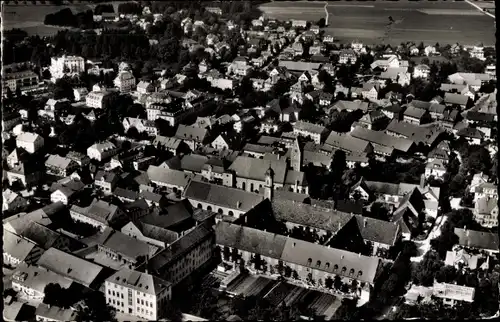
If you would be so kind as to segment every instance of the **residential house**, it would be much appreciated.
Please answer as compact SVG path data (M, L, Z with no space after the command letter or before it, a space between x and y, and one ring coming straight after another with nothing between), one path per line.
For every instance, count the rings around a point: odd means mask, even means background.
M480 268L487 269L489 268L488 257L482 254L477 254L460 246L455 246L451 251L447 251L445 261L445 265L454 267L458 269L466 268L471 270L475 270Z
M203 145L208 136L208 130L198 127L180 124L176 132L175 137L181 140L188 145L190 149L194 151L199 147Z
M385 70L389 68L394 68L405 67L406 63L403 63L403 61L400 61L396 55L395 55L390 54L386 59L378 59L373 62L370 66L372 70L378 69Z
M44 138L39 135L35 133L25 132L22 133L16 137L16 147L25 149L28 153L34 153L39 150L44 146Z
M400 84L401 86L405 86L409 85L411 78L411 74L407 72L407 68L405 67L390 67L383 71L380 76L380 79L393 81L392 82Z
M183 146L184 144L182 140L174 137L168 137L157 135L153 141L152 143L154 147L166 150L172 153L173 153L174 156L183 151Z
M408 108L413 107L413 108L422 109L428 111L432 119L437 120L442 120L444 112L445 112L446 106L439 103L435 103L422 101L418 100L413 100L409 103L408 104Z
M147 81L140 81L137 85L136 89L139 94L143 95L148 94L154 92L155 89L152 83Z
M459 302L466 302L471 303L474 301L475 289L474 287L461 286L461 285L445 283L439 283L435 281L433 287L433 296L443 299L443 304L453 307Z
M378 110L374 110L362 116L362 117L358 122L359 125L366 128L371 130L375 128L376 129L387 119L385 115L380 111Z
M233 143L232 142L232 141L228 136L224 134L221 134L214 139L210 145L214 148L218 150L225 150L230 148L229 144Z
M18 293L21 299L38 303L42 303L45 296L45 287L49 284L58 284L64 289L68 289L73 285L73 281L49 270L33 265L28 265L24 264L18 266L14 271L12 275L12 289Z
M472 58L476 58L483 61L487 59L485 58L484 53L484 48L481 43L479 45L472 46L474 47L469 51L469 53Z
M466 108L470 99L470 97L465 95L457 94L447 92L449 93L445 93L444 101L445 105L450 106L459 106L462 110Z
M350 63L351 64L355 64L357 59L357 57L355 51L351 49L344 49L340 51L339 58L339 63L342 64L346 64Z
M87 107L97 109L107 109L108 107L108 97L113 94L112 93L112 92L106 90L103 90L99 91L93 91L88 94L85 98L85 103Z
M323 43L333 43L335 41L335 37L333 35L329 34L324 34L322 39Z
M139 133L146 133L151 136L155 136L158 135L158 130L156 127L155 123L153 121L136 118L126 117L122 122L123 128L124 126L124 131L127 132L131 128L135 128L138 132Z
M169 282L150 274L126 268L122 268L107 279L104 284L104 292L106 299L106 303L117 311L129 315L135 316L141 319L148 320L156 320L165 317L167 304L172 298L172 284Z
M87 149L87 155L90 159L94 159L98 161L102 161L107 159L115 155L119 152L119 149L112 143L108 141L105 141L101 143L97 143L91 146Z
M331 112L331 109L335 109L339 111L340 112L344 110L348 112L352 112L357 110L361 110L364 113L368 112L369 104L368 102L364 102L359 100L351 101L339 100L334 104L330 110Z
M424 52L426 56L430 56L436 54L437 52L435 47L429 45L424 48Z
M49 305L42 303L36 307L35 315L36 321L72 321L76 320L77 315L77 311L72 308L63 308L53 305Z
M106 171L99 170L96 174L95 177L94 184L95 186L100 188L101 189L106 193L110 194L115 188L118 182L119 178L115 173Z
M490 228L498 226L498 198L494 197L492 198L488 196L488 197L479 198L475 203L474 214L474 219L484 227Z
M181 192L185 189L189 182L193 179L194 175L185 172L180 170L170 169L150 165L147 171L148 176L151 182L159 186L166 187L170 191L176 192Z
M402 117L403 108L402 108L400 104L390 104L381 108L380 111L390 119L400 120Z
M88 92L87 88L81 87L77 88L74 88L73 92L74 94L74 98L76 102L78 102L83 101L88 94Z
M465 127L465 128L459 130L456 135L459 137L462 137L470 143L468 144L479 145L480 145L483 140L484 136L483 132L476 128L469 127Z
M378 98L378 93L380 89L380 87L378 84L366 83L364 83L361 91L361 95L364 99L373 100L377 100Z
M39 182L42 178L43 174L38 165L33 162L25 162L27 163L22 163L10 169L6 170L6 176L10 186L15 182L19 182L25 187L31 187Z
M91 204L87 207L81 207L74 205L71 206L70 211L70 215L73 220L86 223L91 225L97 228L101 231L104 231L106 227L121 223L125 217L125 213L117 206L101 200L94 199Z
M430 118L430 114L427 110L423 109L420 109L410 105L406 109L403 114L403 121L413 124L419 125L423 124Z
M292 19L291 22L292 28L306 28L307 25L307 21L305 20L300 20Z
M66 177L63 182L57 182L52 185L50 189L51 192L50 199L52 203L60 202L65 205L68 205L78 194L78 192L82 191L85 187L84 183L78 180L72 179L66 181Z
M475 90L479 90L481 85L493 79L491 75L488 74L470 73L457 72L457 73L448 76L449 81L454 84L463 85L468 85Z
M472 249L483 250L488 253L492 255L499 252L499 237L497 233L476 231L468 229L466 228L455 228L454 233L459 237L458 245Z
M23 263L30 265L34 264L40 257L44 250L34 242L15 234L8 230L4 229L3 232L3 258L4 264L14 268Z
M439 179L443 180L444 178L444 174L447 172L446 165L447 162L441 159L434 159L434 160L427 162L424 174L426 179L432 176L435 179Z
M47 171L47 173L55 175L64 177L68 176L79 168L79 165L74 161L68 158L62 157L58 155L49 155L49 156L45 163L45 167Z
M2 207L2 211L16 211L24 209L30 203L26 199L17 193L7 188L2 193L3 200Z
M332 131L329 135L324 144L324 148L330 147L331 150L338 149L346 152L349 154L365 154L373 152L373 148L370 142L360 139L356 138L350 135Z
M303 121L297 121L293 126L293 134L300 135L306 137L310 137L315 143L320 144L325 138L328 134L328 130L324 127L320 125L315 124Z

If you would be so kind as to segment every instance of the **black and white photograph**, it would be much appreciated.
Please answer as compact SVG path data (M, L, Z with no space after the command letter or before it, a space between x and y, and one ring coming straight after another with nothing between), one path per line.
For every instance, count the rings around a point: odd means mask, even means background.
M0 12L1 33L2 199L3 247L3 321L53 322L230 321L500 320L500 258L498 224L498 120L497 113L496 4L494 0L388 0L286 1L270 0L84 1L70 0L36 1L2 0Z

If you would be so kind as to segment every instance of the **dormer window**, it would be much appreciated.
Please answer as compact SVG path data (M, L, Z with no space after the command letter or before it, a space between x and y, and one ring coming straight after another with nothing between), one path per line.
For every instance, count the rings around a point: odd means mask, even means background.
M362 277L362 271L360 270L357 275L358 279L361 275Z
M312 264L312 260L310 257L308 260L308 265L311 265Z
M353 269L351 269L349 273L349 276L352 276L354 274L355 270Z
M338 270L338 266L336 263L334 266L334 271L336 272Z
M330 265L330 264L328 261L325 265L325 268L328 269L329 269Z
M321 263L322 262L318 260L316 264L316 267L320 267Z
M343 267L341 271L341 272L343 275L346 271L346 267Z

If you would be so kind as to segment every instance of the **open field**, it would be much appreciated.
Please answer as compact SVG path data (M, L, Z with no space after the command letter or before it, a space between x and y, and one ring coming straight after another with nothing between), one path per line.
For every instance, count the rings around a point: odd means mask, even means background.
M39 4L35 5L30 4L24 5L2 5L2 18L3 28L6 30L17 28L24 30L30 35L49 36L54 35L59 30L64 29L64 27L46 26L43 23L46 15L52 13L56 12L65 8L70 8L74 14L87 10L95 8L95 5L85 3L85 0L80 3L76 3L69 5L56 6L52 5L43 5ZM117 12L117 7L122 1L118 1L116 2L111 2L114 6L115 12Z
M327 8L329 15L328 26L324 32L334 34L340 41L347 42L358 39L368 44L375 44L382 43L397 44L408 41L423 42L427 44L434 44L438 42L442 44L458 42L462 44L470 45L481 42L485 45L495 45L495 32L494 19L485 15L470 5L464 2L436 1L438 2L422 1L418 2L400 1L395 2L377 1L359 3L329 2ZM295 19L304 19L314 22L325 17L324 3L316 3L311 6L306 6L309 2L273 2L260 6L261 10L270 17L282 20ZM388 28L389 15L397 22Z

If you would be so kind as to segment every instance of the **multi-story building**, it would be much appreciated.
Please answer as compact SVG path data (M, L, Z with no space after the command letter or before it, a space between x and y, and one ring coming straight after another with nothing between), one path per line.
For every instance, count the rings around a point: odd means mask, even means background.
M215 245L215 238L213 229L207 224L200 224L180 238L173 242L170 246L153 257L148 261L149 271L156 274L166 280L170 282L175 286L200 269L212 259Z
M54 82L58 79L62 78L65 75L73 75L78 74L85 71L85 59L81 57L77 56L68 56L64 55L61 57L51 57L51 65L49 69L52 78L50 79Z
M110 157L117 154L119 150L118 150L114 144L108 141L106 141L101 143L97 143L91 146L87 149L87 155L90 159L94 159L100 161L101 161Z
M158 133L158 131L153 121L127 117L127 118L124 119L122 123L125 131L126 132L132 127L136 128L139 133L141 133L145 132L150 135L156 136Z
M14 93L17 89L32 88L38 85L39 81L38 75L32 71L26 71L16 72L10 73L6 73L3 78L3 90L5 94L7 89L8 88Z
M8 265L12 267L16 267L22 263L30 264L34 264L40 257L44 250L40 246L33 242L27 239L17 235L8 230L4 229L3 232L3 256L4 264Z
M328 130L323 126L307 122L301 121L297 121L293 127L293 134L300 135L306 137L311 137L316 144L320 144L323 139L325 139L328 134Z
M314 243L304 241L222 221L215 226L216 236L216 243L222 259L225 263L233 267L243 266L250 270L265 274L278 274L280 265L283 269L283 277L301 281L305 284L314 284L322 287L327 279L340 278L342 282L352 285L353 280L358 282L354 293L365 301L369 299L370 290L373 286L380 261L378 257L366 256ZM258 263L254 264L258 255Z
M74 205L70 209L70 215L73 220L86 223L91 225L97 228L103 232L107 226L108 227L116 222L119 222L125 215L123 211L115 205L106 202L101 200L94 200L90 206L84 208Z
M152 321L157 320L164 316L167 301L170 301L172 296L171 283L150 274L125 268L118 271L106 280L105 285L105 291L106 303L114 308L119 312L139 317L143 319Z
M62 176L65 177L69 175L79 168L79 165L74 161L68 158L62 157L58 155L49 155L49 157L45 163L46 168L48 173L58 176Z
M136 85L136 80L132 73L129 71L124 70L120 72L114 80L114 86L118 88L120 92L130 92Z
M39 135L35 133L25 132L17 136L16 141L16 145L18 148L22 148L28 152L33 153L37 151L43 147L44 143L44 138Z
M107 108L106 99L111 93L112 92L104 91L91 91L85 98L86 105L91 108L102 109Z

